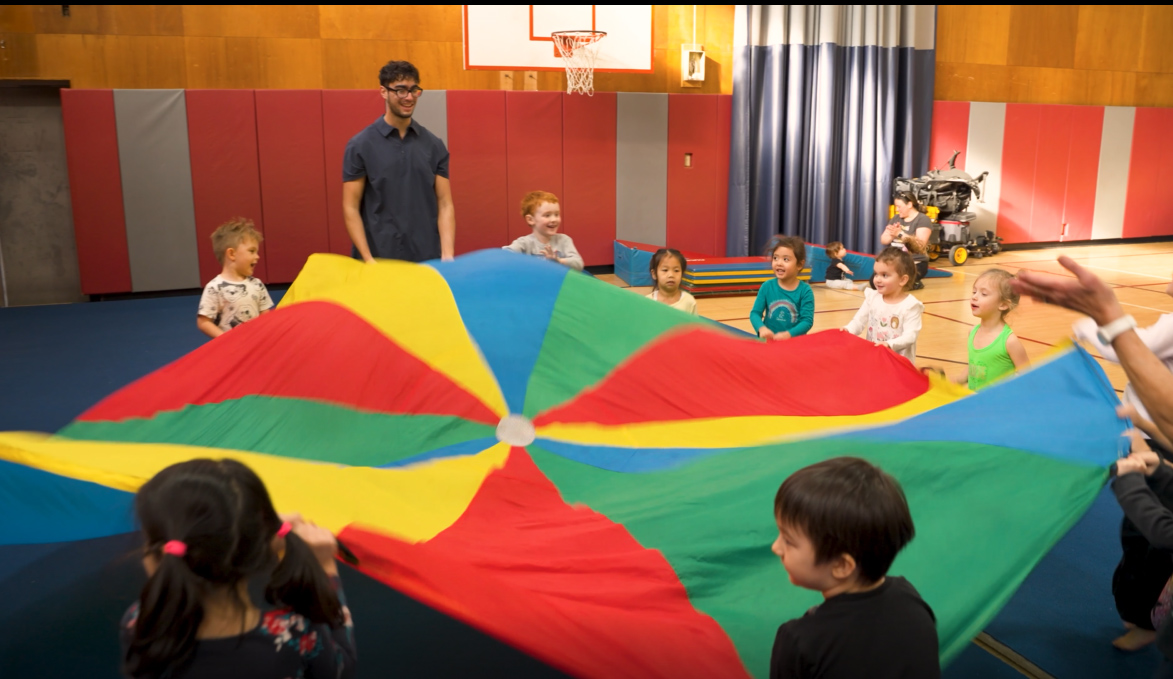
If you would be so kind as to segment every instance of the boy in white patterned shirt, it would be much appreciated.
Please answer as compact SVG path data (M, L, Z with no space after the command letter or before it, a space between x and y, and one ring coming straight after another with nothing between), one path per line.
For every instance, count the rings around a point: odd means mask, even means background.
M208 336L213 338L272 309L274 304L264 284L252 275L259 258L259 247L262 237L250 219L235 218L219 226L211 236L215 255L223 266L221 274L212 279L205 287L198 308L197 327Z

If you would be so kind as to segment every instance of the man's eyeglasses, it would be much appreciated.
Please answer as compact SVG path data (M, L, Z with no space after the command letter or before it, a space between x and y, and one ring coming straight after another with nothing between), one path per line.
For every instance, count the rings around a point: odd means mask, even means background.
M417 98L422 95L424 90L418 86L409 87L395 87L393 88L384 86L384 89L394 94L398 99L405 99L410 95Z

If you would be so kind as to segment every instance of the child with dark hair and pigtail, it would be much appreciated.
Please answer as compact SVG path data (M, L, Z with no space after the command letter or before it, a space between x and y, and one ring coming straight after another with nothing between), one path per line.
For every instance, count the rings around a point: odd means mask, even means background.
M691 294L681 288L683 276L687 269L687 260L677 249L660 248L653 255L650 261L650 274L655 287L646 297L690 314L697 315L697 301Z
M138 601L129 608L122 622L123 674L132 678L195 679L229 677L271 678L353 677L357 669L351 617L344 601L334 557L338 544L332 533L296 515L278 515L261 479L248 467L233 460L195 459L166 467L141 487L134 501L144 540L143 565L148 577ZM249 596L249 582L267 576L265 599L276 608L262 612Z

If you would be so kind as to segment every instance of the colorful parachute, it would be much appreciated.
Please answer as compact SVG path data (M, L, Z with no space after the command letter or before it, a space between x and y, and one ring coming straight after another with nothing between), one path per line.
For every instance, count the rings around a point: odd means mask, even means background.
M890 351L835 330L768 345L547 262L500 252L482 252L447 263L366 265L340 256L314 255L275 312L246 325L104 399L56 435L0 434L0 545L61 544L134 531L129 509L133 490L172 462L199 456L239 458L262 474L280 510L297 510L340 533L366 574L571 675L587 677L764 677L776 626L818 602L817 594L791 586L769 547L776 535L771 500L781 480L798 468L834 455L859 455L880 464L904 484L918 535L892 568L912 581L937 613L943 661L951 659L997 612L1037 562L1089 506L1104 482L1123 427L1114 414L1115 395L1098 367L1081 349L1069 348L1022 376L975 395L927 378ZM0 579L32 578L25 569L0 567ZM31 599L0 616L16 616Z

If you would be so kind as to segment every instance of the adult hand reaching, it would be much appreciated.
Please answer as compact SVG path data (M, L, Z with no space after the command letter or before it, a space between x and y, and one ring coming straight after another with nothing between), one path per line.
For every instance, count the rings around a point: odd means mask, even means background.
M1102 326L1123 316L1124 312L1112 289L1103 281L1067 256L1059 256L1058 263L1076 276L1074 280L1026 270L1019 271L1016 279L1011 281L1011 286L1020 293L1047 304L1052 304L1086 314Z

